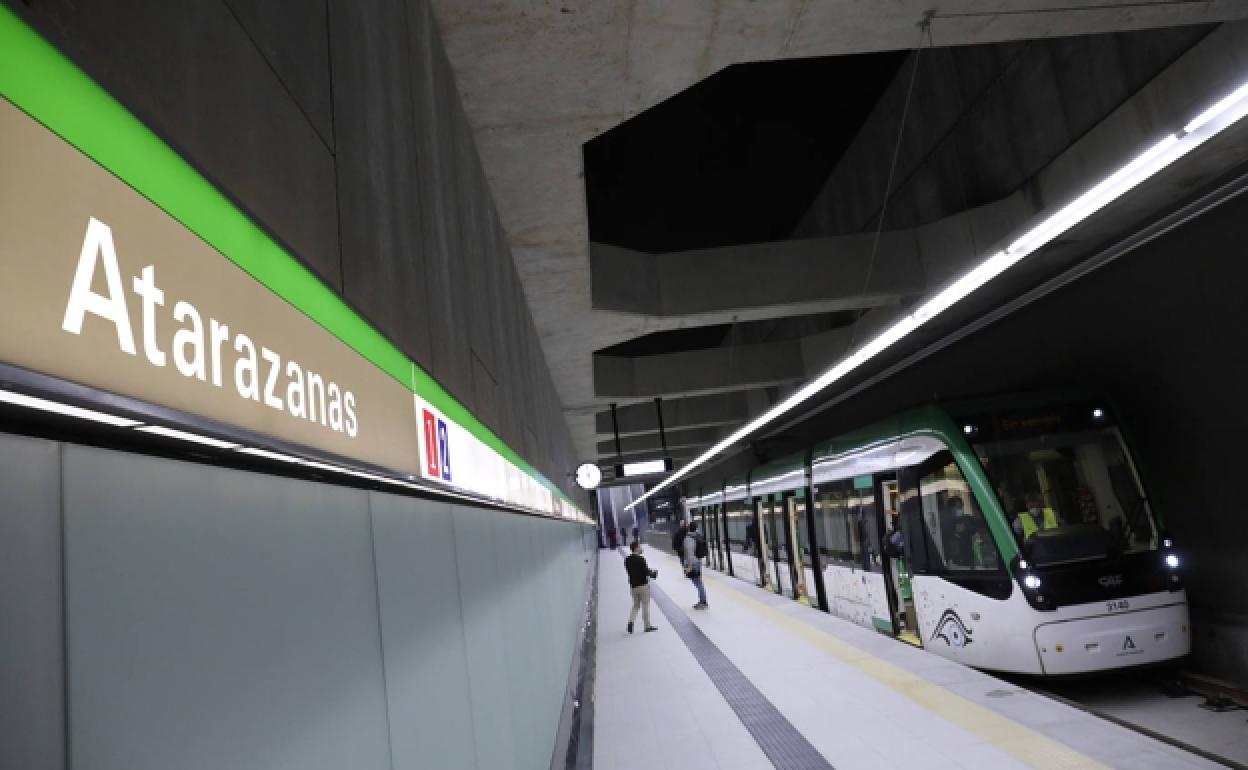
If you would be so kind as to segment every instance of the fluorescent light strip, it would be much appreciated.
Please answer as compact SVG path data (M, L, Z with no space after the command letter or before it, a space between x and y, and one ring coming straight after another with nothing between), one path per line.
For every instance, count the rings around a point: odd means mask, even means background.
M143 432L194 443L201 444L221 449L239 449L239 444L225 441L197 434L160 426L141 426L136 429Z
M304 462L300 459L292 456L266 450L250 447L244 447L238 450L241 453L272 460L276 460L293 464L300 464Z
M337 473L347 473L346 469L341 467L304 459L300 459L298 463L304 466L320 470Z
M0 402L22 407L35 409L60 415L93 421L117 427L127 428L142 425L140 421L73 406L58 402L9 391L0 390Z
M1248 95L1248 82L1226 97L1196 117L1184 127L1184 133L1189 134L1198 130L1232 107L1244 101Z
M1191 142L1183 142L1177 135L1171 134L1142 153L1129 163L1070 203L1010 245L1006 252L1029 254L1079 223L1165 167L1197 145Z
M674 483L736 443L823 390L973 292L1025 257L1053 240L1248 114L1248 87L1246 83L1188 123L1181 134L1171 134L1155 144L1015 241L1004 251L995 253L860 348L784 400L734 432L628 505L627 510Z
M425 486L406 481L304 459L272 451L251 447L165 426L146 425L140 421L37 397L0 389L0 403L101 423L120 428L132 428L145 433L226 450L231 450L257 457L310 467L326 471L346 474L370 480L422 491L432 491L474 502L482 502L479 498L456 493L439 487Z

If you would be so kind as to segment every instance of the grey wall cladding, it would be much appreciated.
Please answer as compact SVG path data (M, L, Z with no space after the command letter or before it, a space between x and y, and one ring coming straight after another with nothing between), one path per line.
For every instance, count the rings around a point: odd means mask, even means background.
M156 768L359 769L389 767L387 723L367 496L357 491L68 446L64 464L71 740L74 764L99 770Z
M593 531L570 523L0 434L0 660L0 768L65 770L67 740L75 766L97 769L242 768L544 769L549 766L585 597Z
M373 519L387 682L395 770L409 770L429 766L429 759L437 757L448 767L477 767L471 698L467 683L471 666L466 653L451 505L372 493L370 497Z
M22 768L26 770L59 770L64 767L63 672L60 530L60 465L58 445L46 441L0 435L0 593L0 768Z
M330 0L326 2L207 0L179 3L139 0L84 5L63 0L1 0L25 18L208 177L517 452L571 494L572 444L450 69L427 0Z

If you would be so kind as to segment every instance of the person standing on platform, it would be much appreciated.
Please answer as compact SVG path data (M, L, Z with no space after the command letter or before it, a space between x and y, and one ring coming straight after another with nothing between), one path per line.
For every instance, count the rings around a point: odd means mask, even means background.
M698 593L698 603L694 605L693 609L708 609L705 589L702 579L702 567L701 560L707 554L705 541L698 532L698 525L695 521L689 523L683 546L683 555L682 559L685 573L694 584Z
M672 537L672 549L673 555L679 559L683 559L683 545L688 531L685 523L682 521L674 531Z
M657 577L657 571L650 569L641 553L640 544L635 540L630 546L631 554L625 558L625 565L628 575L633 602L627 626L628 633L633 633L635 619L639 609L641 609L645 632L657 631L657 627L651 625L650 616L650 597L649 580Z

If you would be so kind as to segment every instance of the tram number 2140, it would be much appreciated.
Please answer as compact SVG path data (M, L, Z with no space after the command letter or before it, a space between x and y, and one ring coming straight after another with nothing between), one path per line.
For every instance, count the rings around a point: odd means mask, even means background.
M1128 600L1124 599L1106 602L1107 611L1111 613L1125 611L1130 609L1130 604Z

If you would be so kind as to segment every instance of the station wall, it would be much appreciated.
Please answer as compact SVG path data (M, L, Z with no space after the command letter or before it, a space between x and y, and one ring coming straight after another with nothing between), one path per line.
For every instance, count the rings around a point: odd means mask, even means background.
M585 508L588 501L573 489L568 473L578 464L558 399L429 4L426 0L307 3L283 0L261 3L215 0L180 3L138 0L86 5L68 0L0 0L19 14L184 157L516 451Z
M543 768L549 767L588 586L588 561L596 547L592 529L571 523L0 434L0 629L0 749L0 766L36 770L67 767L120 768Z

